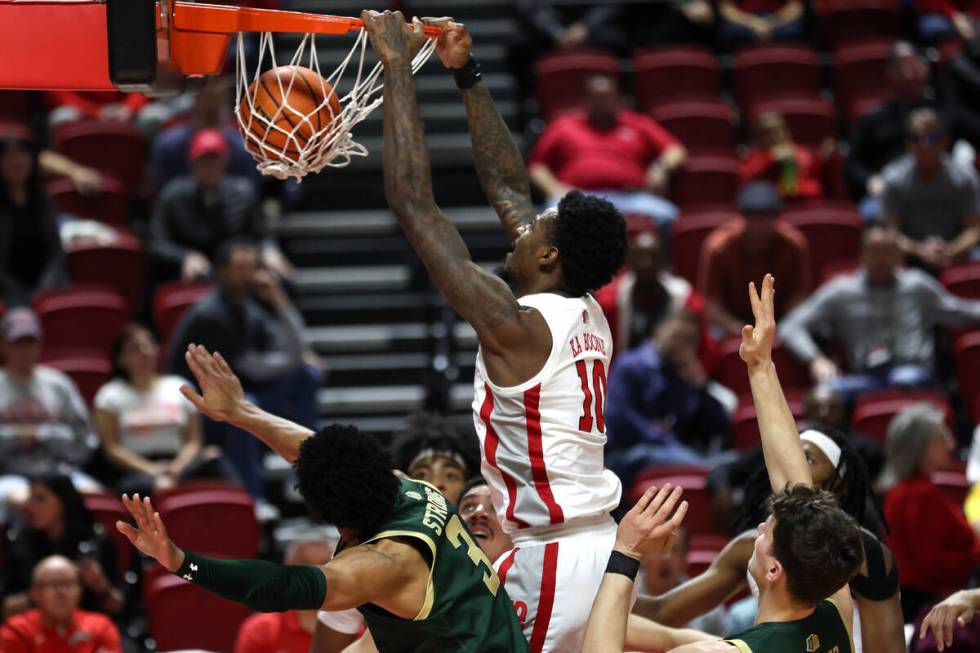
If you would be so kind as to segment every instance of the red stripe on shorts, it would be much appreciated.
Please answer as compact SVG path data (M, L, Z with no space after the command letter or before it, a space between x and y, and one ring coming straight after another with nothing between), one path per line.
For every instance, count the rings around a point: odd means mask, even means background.
M516 501L517 487L515 481L497 465L496 454L499 443L499 437L491 422L491 417L494 406L493 396L491 388L485 384L485 398L480 411L480 417L486 429L486 435L484 445L484 454L488 464L499 472L506 487L508 495L508 501L506 509L506 518L521 528L527 528L528 524L514 515Z
M540 384L524 392L524 404L528 442L528 449L531 466L532 477L539 496L547 507L552 525L563 523L564 519L563 511L556 501L552 492L543 455L543 447L539 408L541 385Z
M541 587L539 597L537 612L529 643L532 653L540 653L544 645L548 632L553 607L555 592L559 542L553 542L545 545Z
M502 562L497 573L501 584L505 586L507 574L515 561L516 554L519 550L519 547L515 547Z

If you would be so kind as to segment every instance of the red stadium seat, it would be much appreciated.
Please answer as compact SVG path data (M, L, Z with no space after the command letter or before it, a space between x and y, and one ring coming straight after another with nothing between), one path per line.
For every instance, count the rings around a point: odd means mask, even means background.
M847 210L828 208L812 207L793 210L789 209L782 214L780 219L794 226L803 233L809 246L812 279L816 280L824 278L828 271L840 263L857 261L860 255L863 224L861 217L854 209Z
M83 218L94 220L116 226L124 227L128 225L128 198L122 184L117 180L105 177L102 190L96 193L83 194L78 191L71 180L64 178L53 180L46 189L61 211Z
M980 300L980 262L971 262L953 266L945 270L941 277L942 284L952 293L960 297L976 300Z
M761 101L755 104L750 120L754 121L761 112L776 112L784 117L795 142L811 147L818 147L828 138L837 138L837 116L835 107L831 102L817 97L788 97Z
M546 122L563 112L578 108L582 105L585 91L585 82L590 76L598 74L610 75L618 79L621 74L620 61L613 55L605 52L593 51L581 51L566 53L554 53L543 56L535 63L536 79L536 94L539 106L539 114Z
M734 112L728 105L717 99L709 100L681 100L655 106L649 113L664 128L682 142L689 152L711 153L716 152L727 154L733 151L736 141Z
M907 407L920 402L928 402L943 410L948 425L951 429L955 428L952 409L945 394L939 391L896 388L866 393L859 396L855 404L852 417L852 426L855 433L875 438L882 443L886 441L888 427L893 417Z
M835 93L839 105L850 123L890 98L893 92L887 77L887 65L892 47L889 41L873 41L840 47L835 53L834 79Z
M167 496L157 501L158 510L165 523L172 538L189 549L231 559L253 558L258 554L260 531L254 512L254 500L244 491L238 488L216 490L212 489L190 492L183 492Z
M931 477L932 482L940 488L946 496L952 500L956 505L962 507L964 504L970 488L970 484L966 476L965 472L957 470L945 470L933 473Z
M41 321L45 348L62 348L66 347L90 349L107 354L113 341L129 319L130 313L125 299L119 294L109 289L97 287L74 287L60 290L43 291L34 296L33 307Z
M823 47L832 48L842 43L865 41L872 38L897 38L899 31L900 8L898 0L815 0L812 5L818 39Z
M169 488L158 490L154 493L154 500L158 503L167 498L210 491L229 492L235 492L240 493L244 491L241 486L227 481L207 479L192 479L183 481L179 484Z
M716 352L716 362L711 375L714 379L740 396L750 395L748 376L744 363L739 356L740 337L735 336L719 342ZM812 385L807 369L777 340L774 345L772 355L782 385L787 394L793 391L804 392Z
M747 47L735 55L733 87L735 99L742 110L750 114L754 105L760 101L782 96L803 96L818 97L820 92L820 75L816 52L810 47L799 45L775 45L767 44Z
M695 155L690 157L682 168L673 176L671 192L671 199L681 207L689 209L700 204L717 203L730 203L734 201L740 184L740 166L738 160L733 156L705 155Z
M732 448L740 450L750 449L759 445L761 441L755 406L750 397L743 396L732 420L733 435ZM804 415L804 408L803 393L797 390L792 390L786 392L787 402L794 417L798 422Z
M703 243L714 229L740 216L737 212L720 211L690 215L683 215L671 225L671 231L674 273L684 278L694 285L698 282L700 259Z
M176 326L187 308L198 301L211 291L212 286L207 283L196 283L174 282L161 285L156 290L153 302L153 315L155 324L165 351L170 338Z
M125 574L130 568L134 555L132 545L124 535L118 531L115 525L117 520L132 523L131 516L125 508L117 495L105 493L82 495L86 507L92 515L102 526L108 539L115 545L117 552L117 560L116 581L121 583Z
M641 50L635 52L634 65L634 94L638 110L645 112L662 102L688 98L717 98L720 91L720 70L717 58L707 47L681 46Z
M64 358L47 359L44 364L69 375L78 387L80 393L88 405L91 406L98 390L111 379L112 366L106 354L100 355L83 355Z
M954 346L954 351L956 363L957 380L959 388L959 392L971 413L974 423L980 422L980 373L980 331L969 331L960 335L956 340Z
M133 124L117 121L84 121L60 125L54 132L54 149L75 161L92 167L120 181L128 194L138 190L144 178L144 170L146 163L146 145L139 130Z
M0 93L0 123L11 123L28 124L32 118L33 103L30 91L10 90L2 90Z
M663 468L663 475L656 475L657 468L651 468L635 483L630 493L630 498L635 502L652 485L661 486L666 483L684 488L683 499L687 501L689 506L684 525L691 537L704 534L724 536L730 534L714 522L712 508L712 494L707 484L708 469L694 467L682 468Z
M121 233L113 243L104 245L92 242L77 241L68 248L66 254L66 266L73 282L79 284L90 284L110 286L122 294L126 299L131 311L142 305L146 272L146 261L144 248L141 242L134 236Z
M205 650L220 653L232 653L238 630L242 622L251 615L251 611L243 605L225 600L206 590L173 575L167 574L154 579L145 594L145 608L151 634L159 651L192 650Z

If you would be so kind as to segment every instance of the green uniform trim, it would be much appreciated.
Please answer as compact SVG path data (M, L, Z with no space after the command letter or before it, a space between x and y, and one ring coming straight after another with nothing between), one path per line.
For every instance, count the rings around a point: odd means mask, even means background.
M819 602L811 614L801 619L790 621L760 623L724 641L736 647L740 653L853 653L854 649L850 630L839 605L833 598Z
M425 543L431 552L432 558L429 568L429 574L427 579L426 596L422 607L412 620L419 621L428 618L432 608L435 598L435 590L433 582L433 571L436 565L437 549L435 542L429 537L422 533L406 530L386 530L371 537L364 544L387 538L407 537L416 539Z

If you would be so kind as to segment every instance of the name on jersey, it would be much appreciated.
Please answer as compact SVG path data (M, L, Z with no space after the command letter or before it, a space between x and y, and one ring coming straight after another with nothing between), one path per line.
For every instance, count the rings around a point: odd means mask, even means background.
M576 357L587 351L597 352L605 356L606 352L606 344L605 339L590 332L586 332L574 336L569 340L569 344L573 357Z
M445 497L437 490L425 486L424 488L427 498L427 503L423 518L423 525L433 530L436 535L441 535L443 531L448 516L449 510Z

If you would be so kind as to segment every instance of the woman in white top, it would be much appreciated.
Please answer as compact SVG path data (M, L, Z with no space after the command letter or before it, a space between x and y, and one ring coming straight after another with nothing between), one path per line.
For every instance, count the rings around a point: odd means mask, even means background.
M234 473L220 457L220 449L204 446L201 417L190 402L184 398L179 389L186 381L179 376L158 374L159 347L152 333L142 325L131 323L124 328L112 346L113 379L99 390L94 401L93 422L100 439L106 460L121 473L122 478L118 485L120 490L148 494L155 490L166 489L187 478L211 478L234 479Z

